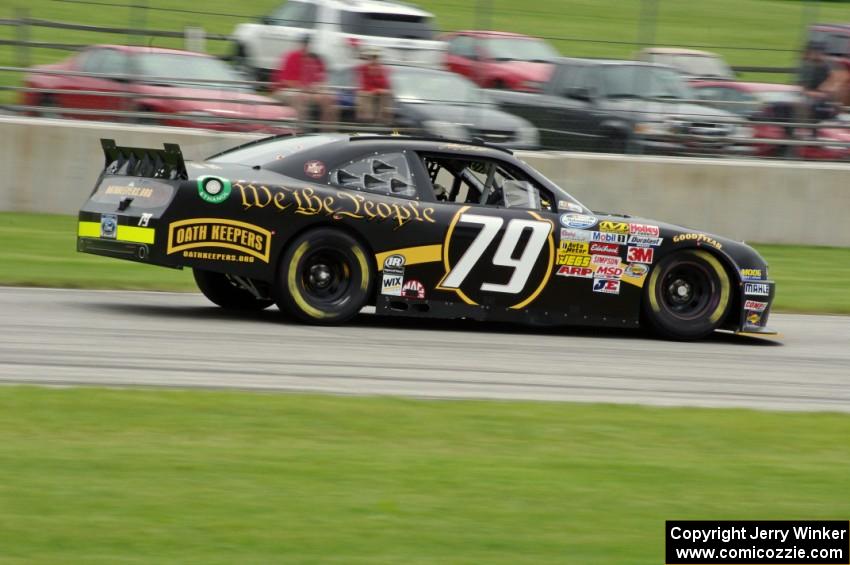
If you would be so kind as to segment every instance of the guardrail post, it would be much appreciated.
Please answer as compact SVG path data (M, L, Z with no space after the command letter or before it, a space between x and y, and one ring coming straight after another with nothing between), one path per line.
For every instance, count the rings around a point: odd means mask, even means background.
M30 67L29 45L30 37L29 14L29 10L25 8L16 8L14 12L15 18L19 21L15 27L16 39L18 43L15 47L16 59L16 65L19 67Z

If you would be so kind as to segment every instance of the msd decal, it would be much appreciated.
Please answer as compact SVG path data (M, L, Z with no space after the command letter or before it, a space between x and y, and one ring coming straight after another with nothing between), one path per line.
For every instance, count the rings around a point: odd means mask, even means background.
M660 230L658 226L636 223L629 223L629 233L636 236L640 236L656 238L660 235Z
M620 279L624 271L625 270L619 267L599 266L595 272L594 277L599 278L616 279Z
M595 279L593 285L593 292L605 293L610 294L619 294L620 290L620 280L602 279Z
M653 262L654 256L654 249L651 247L628 247L627 258L627 262L650 264Z

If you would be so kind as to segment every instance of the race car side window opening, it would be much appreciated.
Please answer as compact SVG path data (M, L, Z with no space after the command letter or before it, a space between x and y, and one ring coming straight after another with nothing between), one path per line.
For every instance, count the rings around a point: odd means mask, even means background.
M331 172L331 183L342 188L363 191L397 197L410 198L415 198L417 193L407 159L403 152L395 153L376 153L348 162Z
M422 159L432 184L435 199L441 202L539 210L554 210L554 200L550 193L521 172L491 159L474 159L445 155L423 155Z

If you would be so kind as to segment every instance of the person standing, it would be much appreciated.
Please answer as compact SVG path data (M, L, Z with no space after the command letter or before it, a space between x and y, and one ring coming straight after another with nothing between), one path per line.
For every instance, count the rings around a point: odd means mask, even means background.
M357 68L358 82L358 87L356 105L357 120L362 123L375 123L387 125L391 122L390 109L392 100L388 73L388 69L381 63L378 51L370 48L363 51L365 61Z
M313 106L319 107L319 117L323 129L330 129L337 120L337 110L334 98L328 91L326 85L326 73L324 64L319 56L310 51L310 37L306 35L301 39L299 48L283 55L279 67L271 77L276 89L274 95L277 99L293 107L296 111L300 122L305 124L311 121Z
M825 49L823 43L812 40L807 43L798 76L798 84L802 90L802 98L797 118L802 122L809 121L816 117L819 107L829 103L831 96L828 88L830 76L833 72L833 68L825 54Z

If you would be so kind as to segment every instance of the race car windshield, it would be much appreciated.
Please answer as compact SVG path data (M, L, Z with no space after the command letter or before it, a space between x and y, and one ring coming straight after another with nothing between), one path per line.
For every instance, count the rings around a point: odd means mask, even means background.
M550 46L541 40L518 38L491 38L486 41L487 51L491 59L507 61L524 61L547 62L555 59L560 55Z
M395 97L404 102L439 104L486 104L490 102L489 98L473 83L458 75L446 72L433 71L396 67L391 69L390 80Z
M669 69L637 65L623 65L604 68L602 74L605 93L609 98L656 98L689 99L694 98L686 84L678 73Z
M239 81L243 79L233 71L229 66L217 59L210 57L176 54L178 53L147 53L136 57L135 65L140 75L157 83L161 83L173 86L193 86L201 88L233 90L248 90L245 86L223 82L207 82L211 81Z

